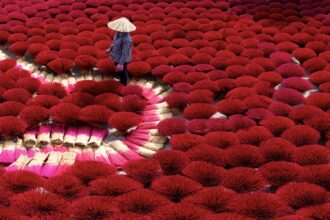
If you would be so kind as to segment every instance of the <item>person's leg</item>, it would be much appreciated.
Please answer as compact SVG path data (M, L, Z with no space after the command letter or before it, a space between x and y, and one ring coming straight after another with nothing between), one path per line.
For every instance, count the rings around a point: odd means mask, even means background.
M123 85L127 85L128 81L128 76L127 67L127 63L125 63L123 67L123 71L121 72L119 76L120 76L120 81Z

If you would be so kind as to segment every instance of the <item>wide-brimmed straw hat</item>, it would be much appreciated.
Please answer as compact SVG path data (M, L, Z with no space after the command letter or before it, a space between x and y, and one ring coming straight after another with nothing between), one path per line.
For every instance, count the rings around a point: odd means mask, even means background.
M117 19L113 21L108 22L107 26L111 29L115 31L122 32L131 32L136 30L136 26L130 22L127 18L123 17L118 19Z

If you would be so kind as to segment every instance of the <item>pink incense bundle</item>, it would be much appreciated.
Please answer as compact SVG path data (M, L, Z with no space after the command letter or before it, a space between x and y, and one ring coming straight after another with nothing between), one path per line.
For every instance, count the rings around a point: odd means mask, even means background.
M6 169L6 171L12 171L21 170L25 168L28 163L32 160L32 157L28 157L27 155L20 155L15 162L10 165L4 169Z
M160 114L148 116L143 116L143 121L148 122L157 122L162 120L168 118L172 117L174 115L171 113L167 113L163 114Z
M144 109L144 111L155 110L163 108L167 108L169 107L167 103L166 102L162 102L160 103L147 105Z
M30 130L26 131L26 132L23 137L24 141L24 145L28 148L30 148L36 145L37 141L37 129L32 129L34 130Z
M64 78L62 78L59 76L56 76L60 78L54 79L56 82L58 80L59 83L61 83L68 93L72 92L68 90L68 86L69 84L68 79Z
M48 156L48 153L36 152L32 159L24 169L25 170L33 172L39 175L41 175L42 167L45 161Z
M95 148L100 147L103 140L108 134L108 129L104 128L93 128L90 139L89 140L87 145L90 147Z
M83 148L82 151L82 160L95 160L95 157L94 153L93 148L87 147L85 148Z
M154 94L153 90L150 88L143 88L142 94L147 100L148 98L149 97Z
M118 167L121 167L128 162L128 160L115 150L108 144L105 144L104 147L108 157L111 163Z
M41 175L46 177L50 177L54 175L55 175L57 169L59 165L62 158L63 153L59 152L50 152L47 160L42 168Z
M111 163L108 157L106 150L105 150L104 146L99 146L101 147L95 148L94 149L95 160L101 162L109 164L111 164Z
M66 131L65 132L64 138L63 145L69 147L73 147L75 143L77 135L77 128L75 127L68 127Z
M64 139L64 134L65 132L64 125L57 124L53 124L51 128L51 143L54 145L61 145L63 143Z
M54 151L59 152L67 152L68 150L69 149L65 146L54 146Z
M121 141L120 140L117 140L109 142L110 146L123 156L129 160L133 160L142 159L142 157L138 154L132 150L126 145Z
M76 79L73 77L69 77L68 79L68 83L67 90L70 92L72 92L74 89L76 83Z
M82 156L83 152L83 149L81 147L77 146L72 146L74 147L69 147L69 152L72 152L76 154L76 156L75 160L83 160Z
M164 146L163 144L159 143L152 143L145 140L142 140L134 138L129 137L129 138L126 139L126 141L142 147L148 149L156 151L163 148Z
M156 129L158 124L158 122L143 122L139 124L138 124L137 128L140 129L138 128L143 129Z
M18 139L16 142L15 151L15 160L21 155L28 155L27 149L25 148L23 144L23 140L22 139Z
M72 152L63 152L62 155L62 157L58 167L54 175L58 175L66 171L66 169L72 165L73 164L74 164L76 156L76 153Z
M36 152L40 152L40 148L36 146L32 148L28 148L27 151L27 156L32 157L34 156Z
M2 150L0 154L0 162L3 163L13 163L16 159L15 155L16 143L15 141L4 141Z
M158 94L153 94L148 97L148 99L149 103L154 104L161 103L163 102L165 97L170 93L166 92L163 92L163 93L156 95Z
M38 145L42 147L48 145L50 142L51 126L49 125L41 125L39 128L37 135L37 139Z
M170 94L169 92L164 90L165 91L160 92L162 93L156 94L155 93L154 97L150 97L149 100L153 103L160 103L164 102L164 98Z
M159 96L163 97L160 95L167 90L166 89L164 86L159 85L157 86L153 88L152 87L152 91L153 92L149 93L148 97L147 95L148 99L153 99Z
M53 146L49 144L50 145L46 145L48 146L42 148L41 150L40 148L40 152L44 153L48 153L54 151L54 147Z
M139 133L136 133L132 134L128 137L130 138L144 140L148 142L155 143L163 144L166 143L167 139L166 137L160 136L151 135L150 133L148 134Z
M155 136L160 136L160 132L159 134L158 129L138 129L134 130L131 134L149 134Z
M159 109L144 111L142 112L142 116L151 116L160 114L169 113L172 111L168 108L159 108Z
M135 152L145 157L150 158L157 152L149 149L147 149L145 148L135 144L128 141L124 141L125 146L126 145Z
M77 135L76 137L75 146L86 147L90 138L92 130L89 126L79 126L77 130Z
M46 78L47 74L47 72L45 71L44 71L37 70L33 71L31 76L37 79L42 82L44 82Z

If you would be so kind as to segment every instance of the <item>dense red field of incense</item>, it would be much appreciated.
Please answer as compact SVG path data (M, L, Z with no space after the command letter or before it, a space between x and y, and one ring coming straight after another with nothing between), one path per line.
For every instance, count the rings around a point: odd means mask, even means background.
M330 0L243 0L221 1L213 0L190 1L122 0L0 0L0 44L3 50L9 51L19 57L28 55L33 57L35 64L44 66L55 75L64 77L73 66L85 70L95 67L104 78L116 75L113 64L105 50L110 46L114 33L107 26L107 22L123 16L129 18L138 28L133 34L133 61L128 66L130 77L153 78L167 86L170 93L164 99L176 116L160 121L157 126L158 132L169 139L168 149L158 151L147 160L139 155L121 154L124 161L119 167L128 175L118 174L118 166L110 160L106 163L95 160L80 160L60 174L47 178L30 170L9 171L4 164L0 176L0 219L42 219L181 220L269 220L330 220L330 46ZM24 133L50 118L55 122L70 126L76 123L109 125L120 131L141 124L142 113L149 102L142 96L143 88L135 85L124 86L113 80L96 81L83 80L73 85L74 89L69 91L59 82L42 82L23 69L17 69L15 58L0 60L0 139L22 137ZM9 156L2 151L0 155L1 160Z

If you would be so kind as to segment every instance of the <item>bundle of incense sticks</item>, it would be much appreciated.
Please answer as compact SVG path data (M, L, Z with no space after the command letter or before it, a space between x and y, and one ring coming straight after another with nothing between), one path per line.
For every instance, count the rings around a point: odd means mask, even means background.
M16 160L16 161L4 169L8 170L6 171L11 171L20 170L24 169L28 163L32 160L32 157L30 157L26 155L20 155Z
M50 142L51 126L49 125L41 125L38 130L37 137L37 142L40 147L47 146Z
M31 72L35 71L35 70L39 67L33 64L28 62L22 57L22 58L17 59L17 63L19 63L22 67L23 68L26 70L30 71Z
M59 76L54 76L53 80L52 81L52 82L57 83L61 83L61 77Z
M36 152L32 159L27 165L24 170L27 170L35 173L39 175L41 175L42 167L49 154L49 153Z
M144 111L155 110L165 108L169 108L169 105L165 102L160 102L162 103L152 104L145 106Z
M82 75L84 76L84 80L93 80L93 76L91 74L87 73L88 74Z
M149 97L149 102L152 103L156 104L159 103L164 102L164 98L168 95L169 95L169 92L165 91L158 95L156 95L153 97Z
M126 139L126 141L139 146L144 148L147 149L151 150L156 151L163 148L164 144L162 143L153 143L146 140L136 139L138 138L132 138L130 137Z
M158 124L158 120L157 122L143 122L139 124L138 123L137 129L156 129Z
M146 116L158 114L164 114L169 113L172 111L168 108L159 108L159 109L144 111L141 112L141 113L142 116Z
M117 140L109 142L109 145L123 156L128 159L131 160L141 159L142 157L138 154L132 150L120 140Z
M90 147L96 148L100 146L101 146L102 141L108 134L108 129L104 128L93 128L90 139L89 140L87 144Z
M137 139L146 141L152 143L156 143L163 144L167 142L167 138L166 137L153 135L149 133L139 133L138 131L133 133L127 138L133 139Z
M149 158L157 152L152 150L139 146L141 145L137 145L129 141L124 141L123 143L131 149L138 154Z
M69 151L75 153L76 155L76 160L83 160L82 156L83 152L83 149L81 147L77 146L71 146L73 147L68 147Z
M101 146L97 148L94 148L94 153L96 162L97 161L104 162L104 163L111 164L111 163L109 159L106 151L104 146Z
M17 139L15 147L15 160L21 155L28 155L27 149L25 148L23 144L23 140L21 139Z
M69 149L65 146L61 145L57 146L54 146L54 151L61 152L67 152L68 150Z
M157 114L153 115L143 116L143 121L148 122L158 122L162 120L168 118L170 118L174 115L171 113L166 113L162 114Z
M50 152L47 160L42 168L41 175L46 177L50 177L54 175L55 175L57 169L60 164L61 159L62 159L63 154L64 153L60 152L52 151L54 152Z
M24 141L24 145L28 148L34 147L37 143L37 129L32 129L34 130L30 130L26 131L26 132L23 137Z
M102 81L103 80L102 75L94 75L93 78L94 81Z
M54 76L53 74L47 74L46 79L45 77L45 81L49 82L53 82Z
M79 82L85 80L84 76L77 76L76 78L76 82Z
M45 71L36 70L32 72L31 76L39 80L40 81L44 81L47 75L47 72Z
M54 147L53 146L49 144L49 145L46 146L40 149L40 152L47 153L54 151Z
M68 86L69 86L69 82L68 79L64 78L60 78L60 82L63 86L68 92L70 92L72 91L69 91Z
M155 104L163 101L163 100L169 93L170 92L166 91L166 88L162 86L158 86L154 88L149 92L144 93L144 96L148 99L150 103L154 103Z
M67 130L65 132L64 138L63 145L69 147L73 147L75 144L76 139L77 135L77 128L72 126L72 127L67 128Z
M91 129L89 126L79 126L77 129L77 135L75 143L76 146L85 147L86 147L90 138L92 130Z
M53 124L51 127L51 143L54 145L61 145L63 143L64 139L64 131L65 133L64 125L57 124Z
M72 92L74 88L77 81L76 80L74 77L68 77L67 81L68 79L68 85L67 90L71 92L71 90Z
M111 144L105 144L103 145L109 159L111 163L118 167L122 167L128 160L119 153L114 149L109 145Z
M76 156L76 153L72 152L63 152L62 155L62 157L59 163L59 165L55 173L55 175L58 175L62 173L69 167L73 164L74 164Z
M161 136L161 135L158 131L157 129L137 129L133 132L131 133L133 134L137 133L141 134L139 133L144 134L149 134L155 136Z
M3 146L2 150L0 154L0 162L3 163L13 163L16 159L15 157L16 141L8 140L3 142Z
M95 160L95 157L93 148L89 147L85 147L83 148L82 149L82 160Z

